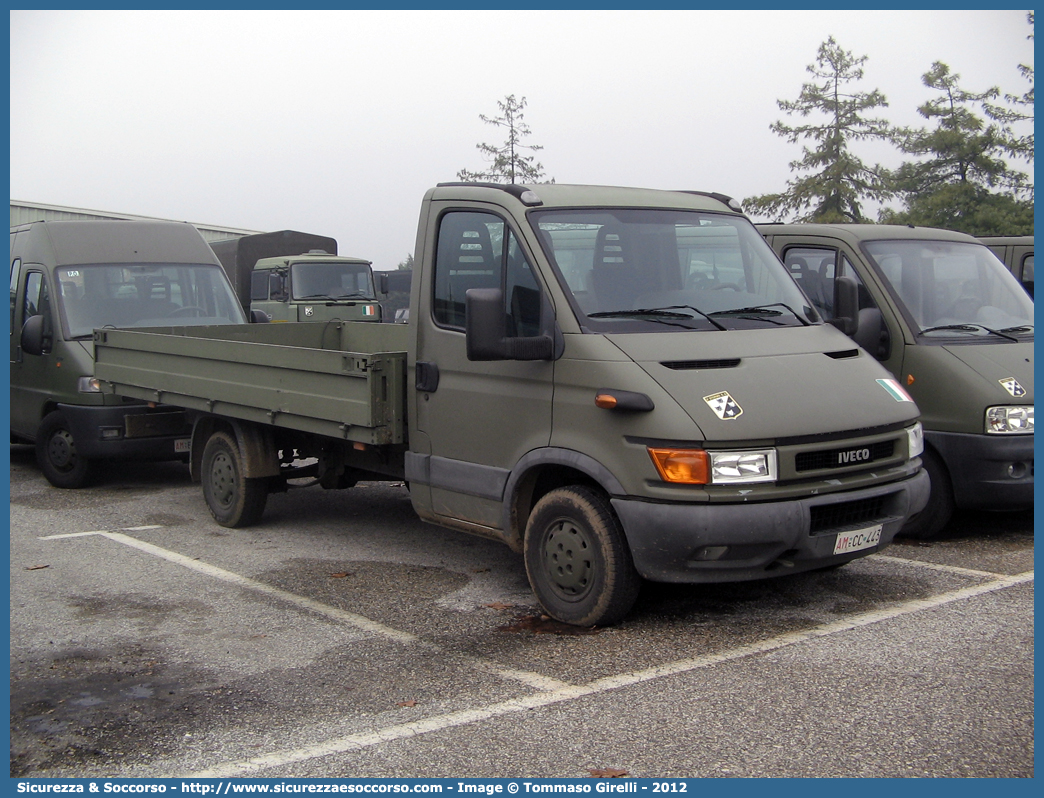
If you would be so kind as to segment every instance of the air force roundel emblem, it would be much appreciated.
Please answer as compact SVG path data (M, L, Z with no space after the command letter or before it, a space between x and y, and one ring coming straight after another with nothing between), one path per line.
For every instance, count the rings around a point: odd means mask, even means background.
M743 410L727 391L713 394L702 398L716 415L723 420L731 420L736 418L742 414Z

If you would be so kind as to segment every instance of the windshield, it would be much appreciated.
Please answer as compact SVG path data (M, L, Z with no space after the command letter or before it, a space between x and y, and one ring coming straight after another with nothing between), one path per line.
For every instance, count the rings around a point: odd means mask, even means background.
M215 265L195 265L120 264L116 265L82 265L58 268L59 301L69 338L90 338L97 327L147 327L246 323L243 311L220 267Z
M318 299L375 298L370 268L364 263L353 263L319 262L320 263L296 263L292 265L292 274L293 298L297 300Z
M555 265L584 326L594 332L621 332L742 329L803 325L820 319L762 237L745 218L704 212L651 209L610 209L602 210L550 210L533 212L532 217L545 250Z
M972 243L914 240L866 241L865 249L920 333L934 337L994 336L996 332L1017 336L1031 334L1033 323L1033 302L1014 277L987 247Z

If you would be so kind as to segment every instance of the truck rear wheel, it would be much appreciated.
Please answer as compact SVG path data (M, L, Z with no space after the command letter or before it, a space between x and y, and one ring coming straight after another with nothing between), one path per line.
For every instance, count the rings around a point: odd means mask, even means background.
M558 620L580 626L609 625L620 621L634 606L642 581L634 567L628 546L621 527L606 498L595 490L581 485L552 490L536 503L527 525L524 542L526 570L533 590L548 615Z
M36 441L36 456L39 467L49 482L57 488L74 489L84 487L89 483L91 475L90 461L79 455L76 444L66 419L61 411L53 411L44 418L38 430Z
M250 526L260 520L266 504L268 492L266 480L257 478L245 479L243 459L235 439L227 433L219 431L212 434L207 441L203 452L200 471L204 496L210 512L220 525L231 528Z
M927 446L921 456L924 469L928 473L931 485L929 499L924 509L909 520L900 531L900 535L911 538L923 540L933 540L942 536L943 531L949 522L955 509L955 501L948 471L937 454Z

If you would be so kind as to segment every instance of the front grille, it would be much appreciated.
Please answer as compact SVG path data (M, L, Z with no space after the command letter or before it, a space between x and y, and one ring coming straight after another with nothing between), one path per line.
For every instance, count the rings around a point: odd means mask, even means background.
M891 457L895 448L895 439L879 442L859 447L847 447L828 450L798 453L795 458L795 470L800 472L836 468L845 468L870 463Z
M825 531L843 528L883 520L885 516L884 507L887 496L880 496L833 504L810 507L811 519L810 533L814 535Z

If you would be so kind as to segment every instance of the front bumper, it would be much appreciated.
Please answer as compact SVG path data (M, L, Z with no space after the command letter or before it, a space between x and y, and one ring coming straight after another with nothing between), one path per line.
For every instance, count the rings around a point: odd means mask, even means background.
M1025 509L1033 506L1034 435L1004 435L945 433L925 430L926 442L938 452L949 471L956 505L962 509L1011 510Z
M94 406L59 404L59 408L65 416L76 444L78 454L87 459L158 461L187 458L187 452L176 451L176 441L186 441L191 433L184 411L177 408L167 407L150 408L145 405L107 406Z
M930 491L928 473L920 471L905 480L862 489L785 501L737 504L682 504L614 498L612 504L624 528L636 568L645 580L660 582L695 583L745 581L789 574L840 564L878 551L887 546L909 517L925 507ZM870 548L838 555L833 554L838 534L877 525L883 526L879 544Z

